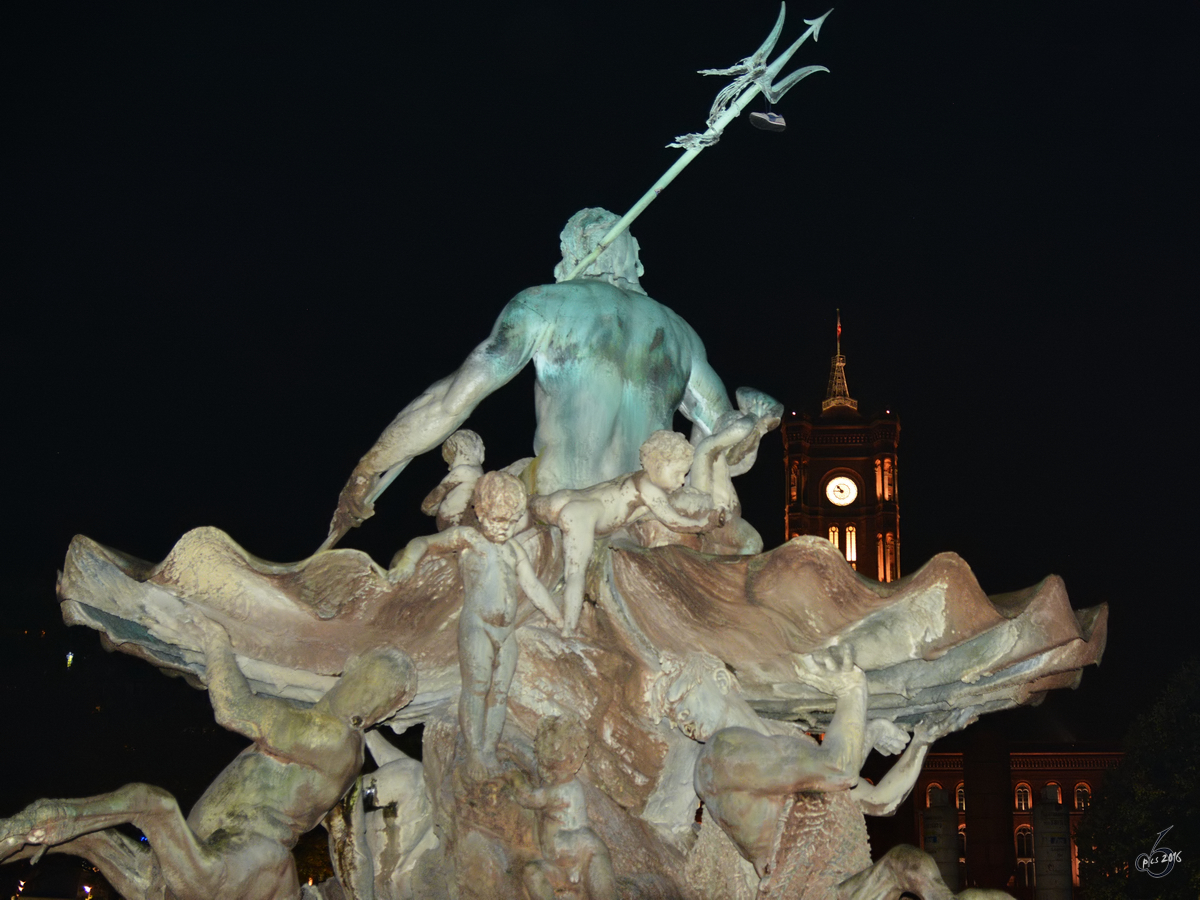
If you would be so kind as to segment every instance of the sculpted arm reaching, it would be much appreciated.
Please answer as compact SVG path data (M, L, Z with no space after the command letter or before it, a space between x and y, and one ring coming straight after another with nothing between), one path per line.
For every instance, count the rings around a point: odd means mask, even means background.
M306 714L290 704L278 699L255 695L244 675L237 665L235 655L227 633L221 625L203 616L194 616L193 620L202 632L206 657L206 679L210 701L218 724L253 741L285 752L291 748L277 746L289 734L304 734Z
M736 411L730 407L722 381L708 362L702 345L697 336L694 342L698 350L694 351L691 375L679 410L694 424L691 440L695 445L717 432L735 427L740 419L749 421L749 431L741 441L726 452L729 476L737 476L749 471L756 459L759 441L768 432L779 426L783 410L782 404L766 393L750 387L739 387L736 392L738 407Z
M483 399L508 382L530 361L543 318L531 313L528 303L530 291L525 291L513 298L498 318L490 336L471 353L457 371L431 385L397 415L373 446L359 461L341 492L323 550L334 546L346 532L374 514L373 502L414 457L435 448L460 426Z
M930 716L920 722L914 731L911 741L901 756L876 786L863 779L851 791L851 795L859 804L865 814L877 816L890 816L908 796L916 782L929 747L939 738L963 728L976 718L974 707ZM908 739L902 729L887 720L875 719L868 724L868 742L882 753L895 753ZM869 745L863 751L869 752Z

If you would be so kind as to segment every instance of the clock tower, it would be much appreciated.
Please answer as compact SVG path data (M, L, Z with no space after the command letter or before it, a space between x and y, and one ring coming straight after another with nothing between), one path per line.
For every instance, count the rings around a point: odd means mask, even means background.
M836 351L832 359L827 392L818 417L807 413L786 420L781 430L784 444L786 539L798 535L816 535L830 540L861 575L887 583L900 577L900 550L897 463L899 418L889 410L868 418L859 413L857 401L850 397L845 372L845 359L840 350L841 324L838 317Z

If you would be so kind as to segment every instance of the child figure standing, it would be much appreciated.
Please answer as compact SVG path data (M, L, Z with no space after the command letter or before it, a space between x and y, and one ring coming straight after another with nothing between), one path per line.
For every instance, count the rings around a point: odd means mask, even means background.
M491 471L480 478L476 486L474 504L478 527L454 526L439 534L413 539L396 559L389 577L400 582L412 576L421 558L430 550L456 551L464 590L464 605L459 619L458 648L462 684L458 709L459 726L466 745L466 773L477 782L500 774L496 751L505 724L508 693L519 656L515 630L519 591L523 591L540 611L559 627L563 619L548 591L538 579L522 546L512 539L526 513L526 492L515 476Z

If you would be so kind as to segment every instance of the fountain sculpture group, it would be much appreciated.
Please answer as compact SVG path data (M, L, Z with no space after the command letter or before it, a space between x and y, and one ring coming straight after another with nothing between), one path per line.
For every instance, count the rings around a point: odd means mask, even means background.
M872 864L863 815L890 815L910 792L930 744L984 713L1037 701L1049 690L1073 686L1105 647L1106 608L1073 611L1056 576L1022 592L987 598L960 557L943 553L898 583L862 579L829 541L800 536L769 552L742 513L732 479L753 466L762 437L779 424L782 406L762 392L740 387L735 408L693 328L642 290L638 245L624 228L760 91L774 103L818 65L776 80L790 56L824 22L824 15L774 63L766 63L785 19L754 55L719 73L738 77L717 95L705 132L677 139L686 152L624 218L587 208L567 222L555 283L524 290L505 305L491 333L456 370L406 405L356 466L340 495L327 540L311 558L287 565L257 559L213 527L187 532L160 564L147 563L78 536L69 550L58 588L64 621L96 629L103 643L207 688L218 723L254 741L218 778L186 818L167 791L137 783L91 799L41 800L0 824L0 860L67 852L91 860L128 900L417 900L824 898L951 897L931 857L912 847L895 847ZM333 548L413 458L440 446L450 470L422 504L438 532L412 540L384 570L362 551ZM536 370L534 456L486 472L483 439L461 428L474 407L532 361ZM298 838L323 820L337 878L301 887L290 852ZM407 757L372 725L399 732L423 724L421 760ZM871 750L899 757L877 785L859 776ZM671 429L677 411L693 423L690 439ZM360 775L367 747L376 767ZM139 842L117 826L140 828Z
M185 820L170 794L144 784L81 800L41 801L0 824L0 854L12 859L62 851L91 859L128 898L297 898L301 892L289 851L300 835L324 819L337 878L302 891L322 898L875 898L903 888L923 897L950 896L928 858L913 848L894 849L872 866L863 816L891 814L910 792L930 743L987 712L1037 701L1050 689L1073 686L1104 649L1106 610L1072 610L1055 576L1024 592L987 598L961 558L944 553L898 583L861 579L828 540L800 536L769 552L741 513L732 479L753 465L761 436L778 425L782 407L762 392L739 388L735 408L690 325L642 292L636 242L626 232L579 277L521 292L504 308L491 334L459 367L404 408L359 463L343 489L324 549L287 566L256 559L215 528L192 530L155 566L77 536L58 584L64 619L99 630L103 642L208 688L218 722L255 742L215 782ZM450 470L422 505L440 530L412 540L385 570L360 551L331 548L346 530L372 515L374 500L411 458L441 445ZM535 456L486 472L482 439L460 427L476 405L532 360L537 372ZM609 231L614 215L584 209L564 229L560 278ZM424 724L422 760L410 759L371 727L378 722L398 731ZM900 756L878 785L858 776L871 749ZM693 423L691 440L670 430L677 409ZM148 839L137 843L114 827L126 822ZM366 745L377 768L359 776Z

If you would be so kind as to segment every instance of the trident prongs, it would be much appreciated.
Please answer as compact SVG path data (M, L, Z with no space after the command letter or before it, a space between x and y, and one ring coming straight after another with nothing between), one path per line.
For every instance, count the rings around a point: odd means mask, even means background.
M768 66L767 61L782 31L786 12L786 5L781 2L781 11L771 32L756 52L728 69L699 70L704 75L736 75L735 79L718 93L708 116L706 132L680 136L668 146L686 150L676 161L611 229L592 250L563 280L574 279L587 269L704 148L717 142L725 128L760 91L774 104L802 79L815 72L829 70L822 66L806 66L789 75L775 85L774 80L808 37L817 40L821 26L831 10L818 18L804 21L810 27L790 47Z
M669 147L690 148L694 146L710 146L718 141L726 125L761 91L771 103L776 103L802 79L815 72L829 70L822 66L807 66L789 75L777 84L772 83L798 49L810 36L817 41L822 24L832 10L815 19L804 20L810 27L768 67L767 60L773 51L783 27L786 13L786 4L781 4L781 10L774 27L764 42L755 53L729 68L698 70L702 75L733 75L737 77L717 94L707 121L709 127L706 132L679 136Z

